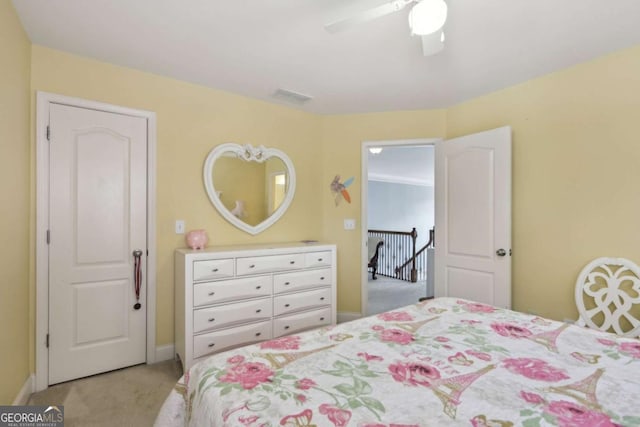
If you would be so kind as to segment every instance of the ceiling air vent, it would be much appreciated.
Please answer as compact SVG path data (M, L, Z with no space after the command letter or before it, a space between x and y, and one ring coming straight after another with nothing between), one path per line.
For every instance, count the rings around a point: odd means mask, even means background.
M277 89L272 96L277 99L293 104L298 105L302 105L312 99L311 97L306 95L287 90L281 89Z

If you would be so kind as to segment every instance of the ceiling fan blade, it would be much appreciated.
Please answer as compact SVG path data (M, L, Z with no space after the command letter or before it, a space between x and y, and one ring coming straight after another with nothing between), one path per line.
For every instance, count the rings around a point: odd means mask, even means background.
M442 29L430 34L421 36L423 55L428 56L434 55L442 51L444 47L444 43L445 39L443 30Z
M325 25L326 31L333 33L339 32L349 28L357 24L373 20L381 17L404 9L409 4L417 0L395 0L390 2L361 12L351 17Z

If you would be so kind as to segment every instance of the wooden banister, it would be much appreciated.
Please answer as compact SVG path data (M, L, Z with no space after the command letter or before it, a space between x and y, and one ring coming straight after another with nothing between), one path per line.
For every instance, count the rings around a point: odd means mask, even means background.
M427 249L434 246L435 242L435 232L434 228L429 230L429 241L421 248L409 259L395 269L396 277L400 277L403 275L401 273L405 267L406 267L410 264L412 265L411 272L411 281L416 283L417 279L417 274L416 261L419 256ZM415 248L415 242L414 245Z
M402 263L412 263L411 275L409 280L413 282L417 281L418 274L416 266L416 244L418 233L414 227L410 232L386 230L378 230L372 229L368 230L368 237L380 237L384 242L384 249L380 254L380 258L378 262L378 274L389 277L394 277L403 280L407 280L404 275L400 274L398 268L393 266Z

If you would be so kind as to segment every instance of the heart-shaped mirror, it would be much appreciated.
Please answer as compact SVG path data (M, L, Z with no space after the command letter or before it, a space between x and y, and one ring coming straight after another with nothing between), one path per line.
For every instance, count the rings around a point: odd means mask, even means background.
M260 233L280 219L292 202L295 191L296 181L295 170L291 161L287 155L279 150L262 146L254 147L249 144L243 145L232 143L225 143L213 148L206 158L203 177L208 196L213 205L225 219L238 228L253 235Z

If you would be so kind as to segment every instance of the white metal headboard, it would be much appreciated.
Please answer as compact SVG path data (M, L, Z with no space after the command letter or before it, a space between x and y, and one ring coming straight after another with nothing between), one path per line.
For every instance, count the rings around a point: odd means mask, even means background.
M577 324L604 331L612 330L619 335L633 337L640 337L640 268L630 260L622 258L611 258L603 257L594 260L587 265L581 272L576 283L575 292L575 301L580 315ZM621 322L624 318L631 326L631 330L624 331ZM593 319L601 313L604 318L601 324L596 324ZM592 301L591 306L595 304L594 308L588 308L584 301Z

